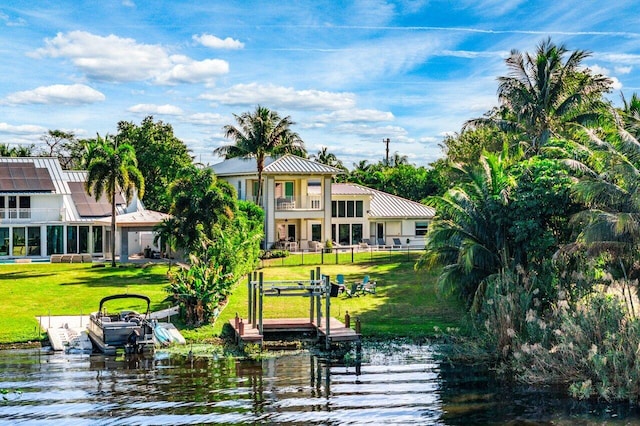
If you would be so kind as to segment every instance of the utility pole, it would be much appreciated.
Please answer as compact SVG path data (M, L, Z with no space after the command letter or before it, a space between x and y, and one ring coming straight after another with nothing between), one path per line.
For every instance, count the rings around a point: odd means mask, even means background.
M387 144L386 145L386 161L385 165L388 166L389 166L389 148L390 138L389 138L384 139L383 137L383 143Z

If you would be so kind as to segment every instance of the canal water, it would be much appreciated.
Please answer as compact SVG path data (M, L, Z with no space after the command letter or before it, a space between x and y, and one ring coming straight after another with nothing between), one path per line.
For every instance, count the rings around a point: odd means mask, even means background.
M609 405L574 401L551 389L533 389L496 383L489 374L477 368L456 368L439 362L432 347L398 344L382 347L363 348L361 363L357 363L357 354L351 353L341 362L332 362L305 352L278 355L257 361L240 361L230 358L178 356L159 352L150 357L112 358L101 356L55 354L45 350L0 350L0 424L79 425L187 425L195 424L386 425L559 424L640 424L639 410L627 404Z

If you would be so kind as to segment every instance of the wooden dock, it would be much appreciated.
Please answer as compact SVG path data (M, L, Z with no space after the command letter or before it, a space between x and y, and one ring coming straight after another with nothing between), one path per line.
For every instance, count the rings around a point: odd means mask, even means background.
M298 334L302 335L311 333L316 335L318 340L328 340L329 344L343 342L358 342L362 336L349 327L346 327L344 323L332 317L329 324L329 332L328 334L325 326L326 320L320 321L324 324L320 326L306 318L263 319L261 334L257 325L254 329L250 323L242 323L242 335L240 332L240 325L236 326L235 319L230 320L229 322L235 333L236 341L241 345L250 343L263 345L265 340L267 340L274 335L280 333L290 333L294 335Z

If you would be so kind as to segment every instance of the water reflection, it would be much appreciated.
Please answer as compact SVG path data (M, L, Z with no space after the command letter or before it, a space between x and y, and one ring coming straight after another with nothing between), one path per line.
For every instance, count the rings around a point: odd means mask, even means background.
M630 406L600 406L566 400L559 392L500 386L479 369L458 369L438 364L430 346L393 345L382 348L366 348L362 354L362 364L358 365L355 354L340 362L305 353L287 354L255 362L230 359L170 357L160 352L151 357L114 358L99 356L53 354L45 351L0 351L0 388L8 391L6 401L0 403L0 424L142 425L173 424L293 424L502 424L509 422L553 423L628 422L638 415Z

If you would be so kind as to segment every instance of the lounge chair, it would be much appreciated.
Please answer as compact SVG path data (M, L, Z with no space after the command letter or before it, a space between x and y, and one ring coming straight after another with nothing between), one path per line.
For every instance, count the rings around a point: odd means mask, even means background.
M378 248L383 248L387 247L387 246L386 242L384 238L378 238L377 241Z
M402 248L402 243L400 239L398 238L393 238L393 248Z

